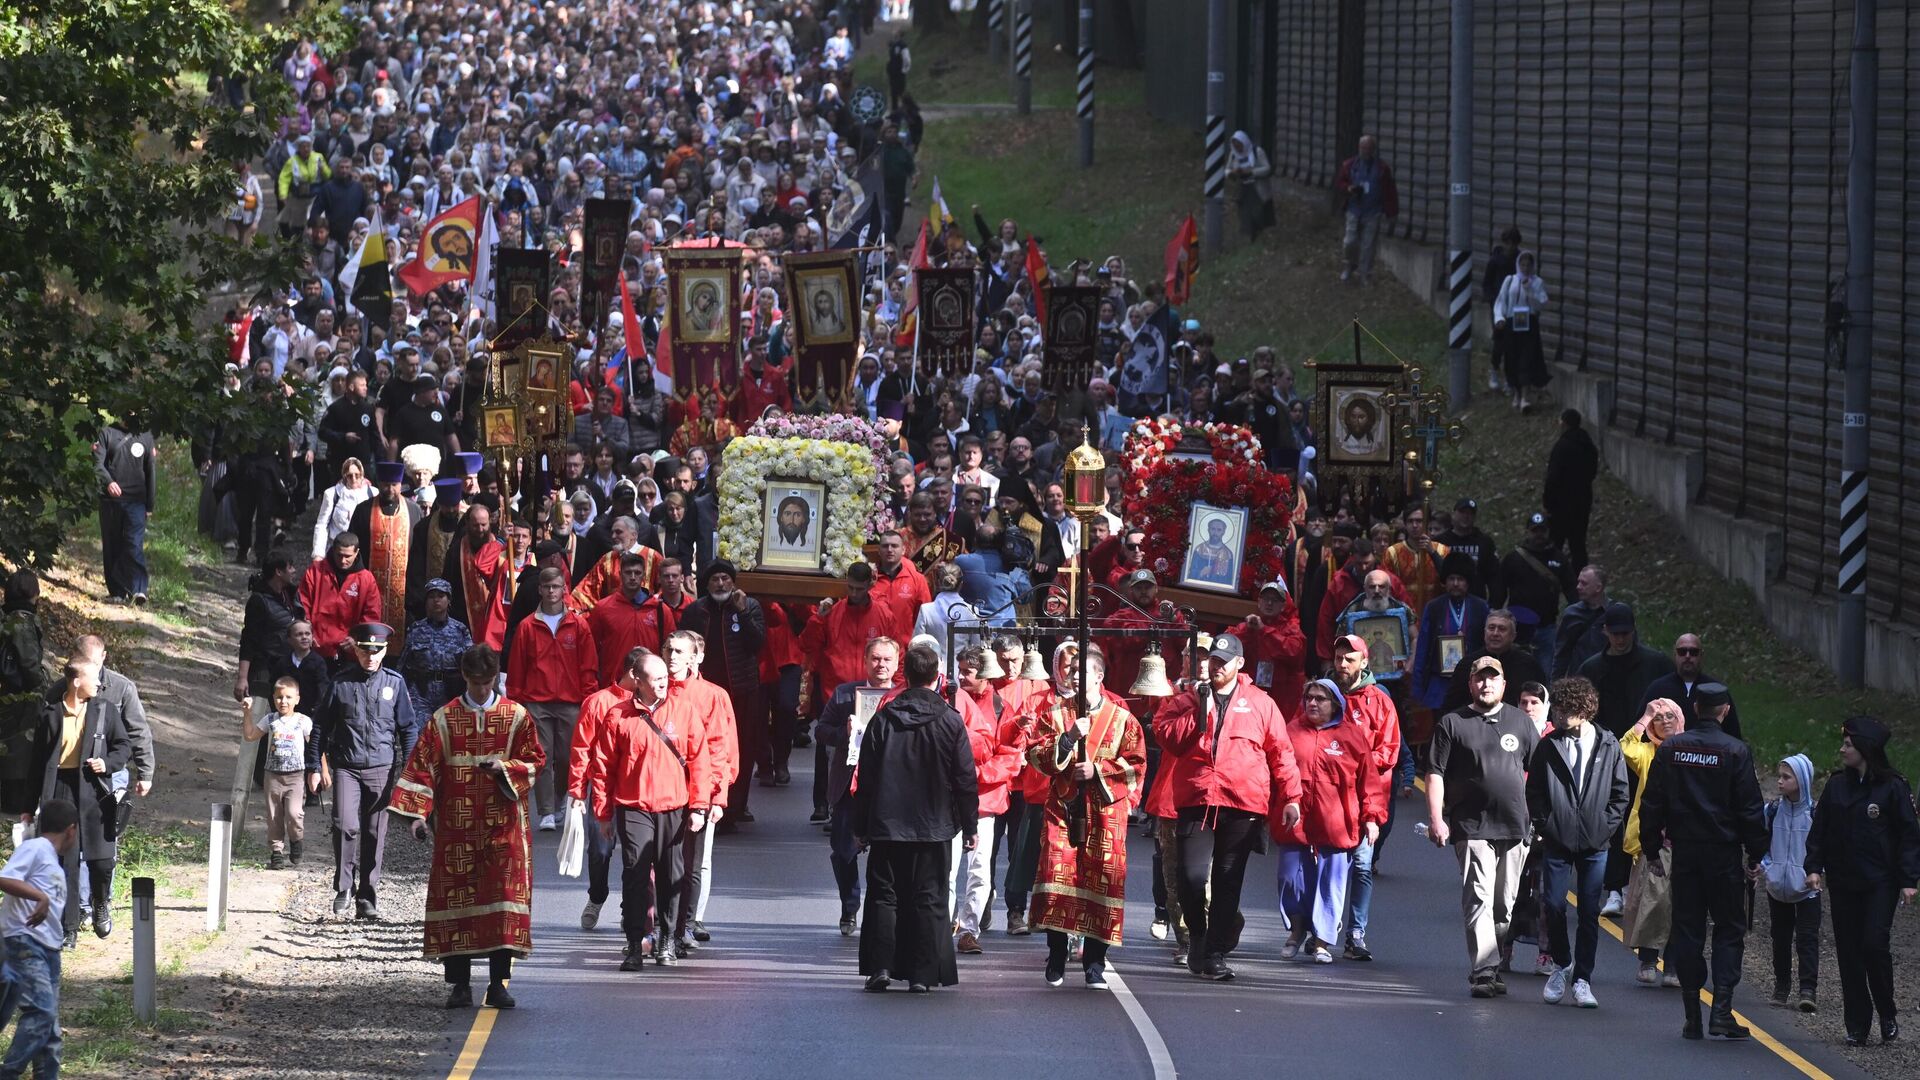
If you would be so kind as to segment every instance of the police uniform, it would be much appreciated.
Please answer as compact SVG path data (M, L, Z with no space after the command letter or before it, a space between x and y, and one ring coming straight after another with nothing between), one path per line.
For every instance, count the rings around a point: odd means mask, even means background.
M381 873L387 817L385 811L397 765L409 757L422 725L402 677L383 667L369 672L351 658L334 680L330 699L317 715L315 736L309 744L307 768L310 775L319 772L323 754L333 777L333 838L336 869L334 912L344 914L350 893L357 902L357 918L378 919L376 892ZM393 630L384 623L360 623L349 635L355 650L385 650Z
M1899 774L1883 768L1888 729L1876 720L1862 716L1847 719L1842 731L1869 763L1866 770L1843 769L1830 776L1818 799L1806 843L1805 872L1825 875L1824 888L1831 910L1836 959L1841 977L1844 1020L1849 1044L1865 1044L1875 1010L1880 1014L1883 1040L1897 1037L1890 933L1899 893L1920 881L1920 829L1910 786Z
M1711 716L1731 699L1724 684L1704 683L1696 687L1695 701L1700 717L1697 724L1661 743L1649 770L1639 816L1642 851L1658 852L1664 842L1671 842L1672 916L1670 954L1681 984L1687 1038L1701 1039L1699 992L1709 971L1703 956L1708 915L1713 921L1711 1033L1729 1038L1748 1038L1748 1030L1733 1020L1731 996L1740 976L1748 918L1745 858L1759 859L1769 847L1764 807L1749 747L1726 733Z

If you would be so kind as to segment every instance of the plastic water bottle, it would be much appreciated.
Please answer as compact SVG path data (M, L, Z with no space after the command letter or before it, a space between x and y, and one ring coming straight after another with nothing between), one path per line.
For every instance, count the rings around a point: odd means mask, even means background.
M1413 827L1415 834L1422 838L1428 838L1430 834L1430 828L1428 823L1424 822L1416 822Z

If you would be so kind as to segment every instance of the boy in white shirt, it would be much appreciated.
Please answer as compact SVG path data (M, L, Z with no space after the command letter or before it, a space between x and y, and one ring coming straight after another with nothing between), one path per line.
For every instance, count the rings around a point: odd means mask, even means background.
M271 699L275 715L265 718L264 727L254 719L250 711L243 714L243 734L248 741L269 737L265 777L266 810L270 848L270 871L299 866L303 851L304 831L304 782L307 745L312 733L312 719L297 710L302 691L296 678L282 676L273 684Z
M68 882L61 858L79 843L78 810L69 800L51 799L40 806L36 818L39 835L22 843L0 871L0 892L6 895L0 906L0 936L3 940L9 980L0 994L0 1029L19 1009L20 1021L4 1060L0 1062L0 1078L17 1079L31 1065L36 1078L57 1076L62 1042L58 1018L58 998L64 930L56 913L64 911Z

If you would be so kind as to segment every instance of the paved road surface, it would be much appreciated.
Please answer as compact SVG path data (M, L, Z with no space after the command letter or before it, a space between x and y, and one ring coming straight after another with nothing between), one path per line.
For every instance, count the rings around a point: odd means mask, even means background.
M477 1080L538 1077L783 1078L912 1075L929 1078L1027 1075L1042 1062L1047 1080L1149 1078L1157 1075L1146 1043L1117 995L1088 992L1071 972L1067 986L1051 990L1041 980L1045 938L986 934L984 956L960 957L962 985L925 996L863 994L857 972L857 939L840 938L825 836L807 822L810 756L796 752L793 787L752 793L757 822L719 841L710 911L711 944L677 968L619 973L618 885L598 931L578 930L585 881L559 878L553 868L556 833L536 834L535 955L515 972L517 1010L499 1014L472 1075ZM1638 988L1629 952L1603 934L1595 982L1599 1011L1542 1005L1539 978L1513 974L1509 999L1469 999L1453 859L1415 837L1404 816L1385 853L1370 932L1377 963L1322 966L1282 962L1272 856L1256 859L1247 886L1248 926L1231 985L1197 981L1172 964L1168 947L1149 938L1151 846L1136 833L1131 845L1127 943L1112 959L1182 1077L1399 1075L1535 1077L1620 1079L1624 1062L1639 1076L1794 1077L1802 1072L1756 1040L1743 1045L1681 1041L1678 992ZM1757 988L1742 986L1743 1011L1816 1069L1838 1079L1865 1076L1756 999ZM450 1050L431 1076L447 1076L456 1063Z

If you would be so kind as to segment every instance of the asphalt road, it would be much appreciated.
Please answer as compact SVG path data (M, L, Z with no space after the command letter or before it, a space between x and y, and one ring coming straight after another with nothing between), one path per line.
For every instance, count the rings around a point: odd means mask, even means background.
M1044 937L1008 938L1000 910L980 956L960 957L961 985L922 995L861 993L856 938L841 938L825 835L808 822L810 755L798 752L793 787L753 791L756 822L719 841L709 916L713 942L676 968L619 973L618 885L596 932L578 930L585 883L554 872L557 833L536 834L535 951L512 979L519 1009L497 1014L471 1077L483 1080L538 1077L783 1078L912 1075L926 1078L1025 1075L1039 1066L1048 1080L1296 1075L1464 1075L1568 1078L1865 1076L1762 1001L1764 989L1742 986L1737 1006L1812 1070L1808 1073L1762 1043L1683 1042L1678 991L1639 989L1630 952L1603 933L1594 983L1599 1010L1545 1006L1536 976L1515 973L1508 998L1476 1002L1468 996L1453 857L1416 837L1404 815L1385 850L1369 935L1377 962L1323 966L1279 961L1280 928L1271 855L1256 860L1245 891L1248 924L1230 985L1199 981L1172 964L1169 946L1151 939L1150 844L1133 831L1125 946L1111 960L1139 1009L1115 995L1086 991L1073 972L1059 990L1043 984ZM467 1077L450 1051L429 1075ZM1167 1056L1156 1069L1151 1040L1162 1040ZM1520 945L1515 966L1533 959L1532 946Z

